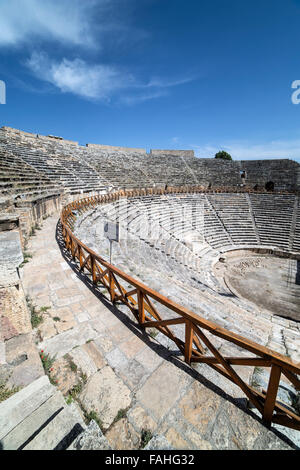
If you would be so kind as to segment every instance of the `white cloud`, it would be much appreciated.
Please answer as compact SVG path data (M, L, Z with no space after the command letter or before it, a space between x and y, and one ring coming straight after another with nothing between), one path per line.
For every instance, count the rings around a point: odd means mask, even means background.
M149 82L145 87L149 87L151 88L153 87L158 88L173 87L185 84L197 79L199 77L193 76L186 76L188 77L183 77L179 79L170 80L168 79L163 79L158 77L152 78Z
M0 47L21 47L30 58L25 62L27 66L35 76L47 83L57 87L62 93L71 93L89 99L108 101L121 89L126 91L117 97L117 102L123 104L130 105L165 96L169 93L168 89L189 82L195 78L185 77L172 79L155 77L149 80L141 80L116 65L110 65L99 63L91 63L82 55L83 47L85 52L101 53L108 40L113 47L121 43L128 47L142 35L142 31L138 31L134 28L128 29L129 0L123 8L121 0L0 0ZM30 83L27 88L34 89ZM45 86L40 88L47 91ZM43 52L33 52L38 50Z
M112 66L100 64L91 65L80 59L69 60L65 58L59 62L49 59L47 55L35 52L27 62L27 65L35 75L57 87L62 92L68 93L68 92L90 99L108 100L116 91L130 86L134 79L129 75Z
M119 101L123 104L129 105L129 106L133 105L154 99L160 98L168 95L168 91L165 89L161 89L159 90L153 90L152 92L144 93L140 93L140 91L135 90L135 94L125 94L125 95L121 97ZM135 89L140 88L144 88L143 84L142 86L135 85Z
M61 0L57 1L49 0L9 0L0 2L0 46L16 46L28 43L35 42L37 38L47 40L56 40L75 45L85 45L90 47L93 45L91 23L92 13L95 5L105 5L108 0L90 0L86 1L76 0Z
M252 144L244 141L238 142L224 142L219 145L212 144L200 145L194 145L190 146L195 150L196 155L203 158L212 157L220 150L224 150L231 154L234 160L247 160L266 159L289 158L300 162L300 139L296 139L294 140L276 140L264 143Z
M191 82L197 78L189 76L184 78L170 80L167 78L158 78L158 77L150 79L147 83L143 83L140 81L136 80L132 82L132 86L134 89L134 94L125 95L121 97L120 101L124 104L128 105L132 105L143 102L167 96L169 95L169 88L179 86Z
M126 105L132 105L168 95L168 88L175 86L174 82L160 80L159 83L150 81L145 84L137 79L132 75L122 69L115 66L104 64L89 64L83 60L78 58L70 60L65 58L59 61L50 59L45 53L38 52L34 52L26 62L26 65L36 77L49 83L56 87L63 93L71 93L87 99L93 99L103 101L109 101L117 92L124 91L122 95L117 97L117 101ZM184 82L181 80L175 84L179 85Z

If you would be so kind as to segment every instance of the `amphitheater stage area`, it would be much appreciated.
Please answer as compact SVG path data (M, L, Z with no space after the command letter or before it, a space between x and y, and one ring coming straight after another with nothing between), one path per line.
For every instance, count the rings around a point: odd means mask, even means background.
M215 266L217 276L223 276L226 284L233 293L248 300L253 303L259 308L265 309L279 316L299 322L300 320L300 261L296 259L282 258L270 255L263 255L252 251L240 250L225 253L222 262L218 262Z

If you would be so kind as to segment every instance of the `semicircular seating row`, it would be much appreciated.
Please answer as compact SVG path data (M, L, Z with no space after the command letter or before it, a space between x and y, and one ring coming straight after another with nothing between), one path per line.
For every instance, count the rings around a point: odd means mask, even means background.
M254 224L259 218L259 208L264 209L266 202L262 201L260 206L256 200L255 211L248 206L252 202L246 194L220 194L216 195L198 194L175 194L175 195L135 197L101 205L81 215L76 221L74 232L79 239L109 261L108 241L103 236L103 225L106 220L119 222L121 230L120 244L113 244L113 263L124 271L180 304L228 329L264 345L273 340L277 351L286 354L288 345L292 345L289 353L294 354L294 335L278 335L276 323L262 317L257 309L246 301L233 296L212 275L211 264L222 251L238 247L259 246L274 246L276 239L281 248L288 247L291 243L291 228L293 224L293 210L288 208L295 206L295 196L284 196L272 202L278 209L270 223L269 238L261 239L259 227ZM272 238L275 215L279 222L284 221L284 232L280 226L275 233L277 238Z

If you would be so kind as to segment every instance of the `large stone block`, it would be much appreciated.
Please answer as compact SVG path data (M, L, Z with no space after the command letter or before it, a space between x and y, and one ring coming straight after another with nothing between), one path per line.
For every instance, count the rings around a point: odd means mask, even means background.
M113 422L117 415L119 410L126 409L130 406L131 402L130 391L117 376L109 366L106 366L91 377L88 381L79 397L80 401L87 412L95 411L103 424L104 429L107 429Z

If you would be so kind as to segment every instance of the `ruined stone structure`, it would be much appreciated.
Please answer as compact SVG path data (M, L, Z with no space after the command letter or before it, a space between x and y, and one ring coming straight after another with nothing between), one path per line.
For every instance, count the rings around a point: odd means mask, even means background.
M113 265L164 296L225 329L285 356L296 363L300 362L299 293L300 235L300 165L292 160L224 161L212 158L198 159L191 150L152 150L149 154L143 149L90 144L84 147L58 136L42 136L4 127L0 131L0 390L12 395L0 404L0 448L11 449L135 449L143 447L147 449L260 449L267 448L294 449L300 447L299 432L275 424L268 430L248 406L239 389L205 364L187 365L174 350L174 343L160 332L146 332L134 324L135 319L125 305L111 304L110 299L76 264L76 259L66 251L58 222L60 211L66 204L88 196L103 195L101 205L93 201L83 210L74 209L72 230L79 240L108 261L109 245L103 234L103 225L106 221L117 222L120 228L120 243L113 245ZM260 390L268 389L268 368L236 366L244 382ZM279 385L279 399L299 416L299 392L282 374ZM223 355L238 356L241 349L214 337L216 349ZM43 354L52 360L50 368L43 369ZM175 325L174 331L183 340L181 325Z
M250 190L259 190L266 191L266 184L271 183L275 191L300 191L300 164L291 160L227 161L211 158L195 158L193 151L152 150L148 155L144 149L116 147L101 145L89 144L85 147L79 146L77 142L27 133L4 127L0 131L0 150L7 153L0 158L9 162L9 158L16 160L15 166L30 165L31 171L39 172L46 178L66 192L73 194L105 190L109 187L119 189L156 187L165 189L166 186L203 186L203 188L218 188L235 189L244 187ZM48 186L45 178L42 189L48 192L56 188ZM2 182L2 192L8 192L11 186Z

